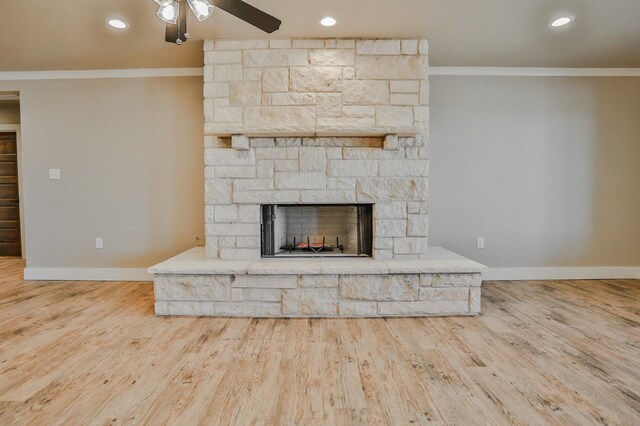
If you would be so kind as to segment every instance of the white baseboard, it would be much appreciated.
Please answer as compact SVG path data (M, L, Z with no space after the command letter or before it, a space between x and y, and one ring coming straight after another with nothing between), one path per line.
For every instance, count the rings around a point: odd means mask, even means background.
M24 269L24 280L40 280L63 281L74 281L78 280L89 281L153 281L153 274L148 273L146 268L50 268L28 267Z
M156 68L134 69L73 70L56 70L34 71L4 71L0 72L0 81L35 80L82 79L142 78L161 77L182 77L203 76L203 67L192 67L190 68Z
M567 77L640 77L640 68L560 68L538 67L445 67L433 66L429 68L430 76L512 76Z
M482 275L484 281L501 280L564 280L587 279L640 279L640 266L634 267L551 267L517 268L491 268Z

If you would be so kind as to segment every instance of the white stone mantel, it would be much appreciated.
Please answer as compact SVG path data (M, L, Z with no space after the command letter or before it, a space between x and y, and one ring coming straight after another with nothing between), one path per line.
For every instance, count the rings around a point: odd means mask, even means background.
M340 127L322 128L307 131L296 128L288 127L283 127L264 129L240 127L236 128L229 127L224 131L219 131L205 132L206 135L221 137L229 137L240 135L255 138L320 138L343 137L347 138L358 137L384 137L391 134L401 137L414 137L420 134L415 127L384 127L366 126L358 127L338 126Z

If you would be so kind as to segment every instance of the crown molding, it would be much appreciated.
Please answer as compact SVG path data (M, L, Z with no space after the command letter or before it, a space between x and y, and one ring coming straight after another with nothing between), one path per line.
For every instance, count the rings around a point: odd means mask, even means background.
M203 68L199 67L194 67L190 68L154 68L132 69L115 69L93 70L72 70L38 71L8 71L0 72L0 81L48 80L81 79L99 79L122 78L140 78L163 77L191 77L203 75Z
M640 77L640 68L555 68L533 67L439 67L435 66L430 68L430 76L528 76L563 77Z

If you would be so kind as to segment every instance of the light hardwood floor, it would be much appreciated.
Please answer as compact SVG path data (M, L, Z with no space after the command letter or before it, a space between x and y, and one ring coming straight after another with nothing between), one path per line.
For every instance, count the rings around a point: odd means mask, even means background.
M487 282L483 291L483 314L479 317L379 319L293 319L160 318L153 315L152 283L112 282L23 282L20 260L0 258L0 424L259 424L456 424L640 424L640 281Z

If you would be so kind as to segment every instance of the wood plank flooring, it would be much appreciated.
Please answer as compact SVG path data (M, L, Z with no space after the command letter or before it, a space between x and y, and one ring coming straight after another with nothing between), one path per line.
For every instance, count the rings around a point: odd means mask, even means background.
M152 283L112 282L22 282L22 261L0 257L0 424L238 424L243 425L370 424L563 424L640 424L640 280L585 281L485 282L481 317L372 319L294 319L154 318Z

